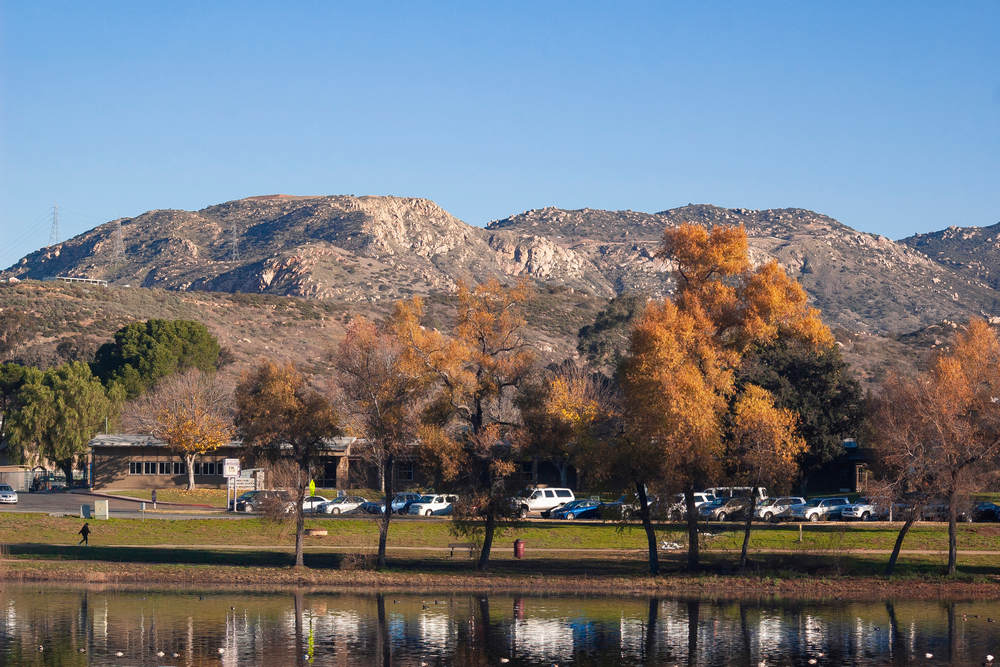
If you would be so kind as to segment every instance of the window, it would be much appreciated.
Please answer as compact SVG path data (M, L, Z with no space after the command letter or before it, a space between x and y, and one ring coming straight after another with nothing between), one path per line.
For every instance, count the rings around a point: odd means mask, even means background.
M187 473L186 463L182 461L176 461L172 463L173 471L173 475L182 475Z
M546 490L545 493L545 497L549 498L553 498L556 496L555 495L554 491L550 490Z
M555 492L557 497L562 498L568 498L572 496L572 493L568 490L564 489L560 489Z
M222 463L215 461L206 461L204 462L195 462L194 467L194 471L195 475L222 475Z
M137 475L142 474L142 461L129 461L129 475Z
M414 477L414 466L412 462L402 462L397 464L396 471L396 476L398 481L413 481Z
M153 475L157 474L157 462L153 461L143 461L143 470L144 474L149 475Z
M158 474L165 475L170 475L173 467L172 462L166 461L160 461L158 467L159 469Z

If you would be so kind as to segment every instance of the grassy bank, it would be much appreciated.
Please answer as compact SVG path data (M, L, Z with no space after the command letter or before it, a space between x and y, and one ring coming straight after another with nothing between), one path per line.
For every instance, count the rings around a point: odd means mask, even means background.
M226 545L271 546L292 544L294 525L255 518L235 520L201 519L176 520L160 519L115 519L91 522L93 545ZM891 550L900 524L827 523L805 525L800 543L797 526L783 524L754 527L751 544L754 550L840 553L855 550ZM524 539L529 552L548 549L585 549L640 550L646 547L644 531L635 525L622 529L611 523L550 522L526 522L497 538L496 552L507 552L514 539ZM75 544L81 520L37 514L1 513L0 518L0 544L32 543L47 544ZM378 524L370 518L307 519L306 526L328 529L328 536L306 538L306 545L365 549L377 545ZM446 548L449 543L466 540L453 535L450 521L407 519L392 522L389 543L391 547ZM957 544L962 551L1000 551L1000 524L960 524ZM916 523L907 537L904 548L911 551L941 551L947 549L947 529L943 524ZM701 545L708 551L731 552L739 550L743 534L739 525L707 524ZM658 539L686 543L684 527L676 524L658 526Z
M982 573L993 568L994 558L973 557L963 566L960 576L952 581L939 576L940 564L921 556L906 559L899 576L888 579L872 574L883 564L868 556L844 557L835 569L826 559L810 557L790 562L762 560L756 564L768 574L754 570L747 574L734 574L716 554L706 557L706 572L692 575L680 571L681 562L667 558L664 575L650 578L639 561L618 559L524 560L497 559L486 573L475 572L469 561L429 557L393 558L389 569L381 572L357 568L355 563L337 554L310 554L303 570L265 561L287 558L287 554L273 553L258 556L254 562L238 565L204 562L233 556L221 550L212 555L190 549L187 555L171 552L159 556L183 559L178 562L111 562L93 558L101 554L66 551L56 557L12 557L0 562L0 578L9 581L45 581L137 586L166 585L272 590L284 586L307 587L318 590L342 591L346 590L561 593L699 596L734 598L758 598L764 596L868 600L890 598L1000 599L1000 576Z

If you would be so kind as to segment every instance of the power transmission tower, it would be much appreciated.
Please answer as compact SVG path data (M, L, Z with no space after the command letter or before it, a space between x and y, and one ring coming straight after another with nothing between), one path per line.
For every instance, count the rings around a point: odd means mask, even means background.
M60 235L59 231L58 210L58 206L54 204L52 207L51 218L51 223L49 245L52 246L59 242Z
M124 263L124 244L122 223L120 219L116 221L113 237L113 265L117 266Z
M231 224L230 236L231 246L231 261L238 262L240 258L239 251L239 234L236 221L234 220Z

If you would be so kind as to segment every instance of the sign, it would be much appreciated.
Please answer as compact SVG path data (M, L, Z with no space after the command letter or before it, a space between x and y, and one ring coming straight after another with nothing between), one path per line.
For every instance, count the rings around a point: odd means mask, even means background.
M256 490L256 481L254 478L246 477L235 477L233 486L235 491Z
M309 486L309 490L310 496L314 496L315 494L316 485L314 480L310 480Z
M239 477L241 468L239 459L235 458L228 458L223 460L223 476L227 478L232 478Z

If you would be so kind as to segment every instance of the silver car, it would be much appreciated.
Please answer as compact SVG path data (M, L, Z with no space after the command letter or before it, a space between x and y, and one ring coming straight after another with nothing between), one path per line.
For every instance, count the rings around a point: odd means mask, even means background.
M16 504L18 501L18 497L16 492L9 484L0 484L0 503L9 504Z
M317 511L327 514L339 515L356 510L367 501L365 498L357 496L341 496L318 506Z
M866 521L879 519L884 513L871 500L864 498L859 499L843 508L841 512L841 518L847 520L857 520Z
M792 520L816 522L822 520L831 520L839 518L844 507L850 504L847 498L843 497L833 498L813 498L802 504L792 505L784 516Z
M779 520L787 515L789 508L795 505L804 504L806 500L802 497L779 497L765 499L759 503L755 511L756 518L765 521Z

